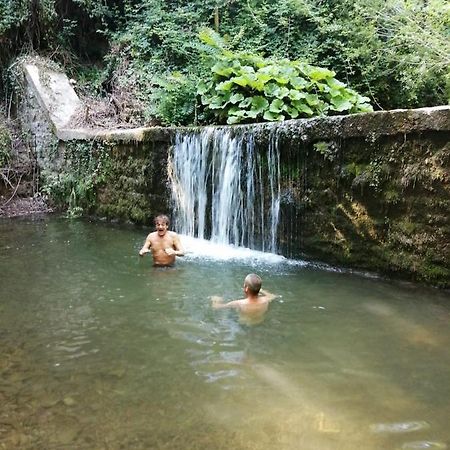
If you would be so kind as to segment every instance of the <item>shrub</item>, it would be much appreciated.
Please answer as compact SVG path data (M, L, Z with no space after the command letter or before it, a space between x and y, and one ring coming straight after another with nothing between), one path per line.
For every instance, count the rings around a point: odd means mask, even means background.
M214 113L221 122L225 121L229 124L253 121L276 121L329 114L365 112L373 111L368 98L360 95L335 78L335 72L328 69L310 65L304 62L281 59L264 58L247 52L233 52L224 48L211 38L215 34L211 31L200 34L204 43L219 50L212 58L215 63L211 68L211 79L200 84L198 90L203 105Z

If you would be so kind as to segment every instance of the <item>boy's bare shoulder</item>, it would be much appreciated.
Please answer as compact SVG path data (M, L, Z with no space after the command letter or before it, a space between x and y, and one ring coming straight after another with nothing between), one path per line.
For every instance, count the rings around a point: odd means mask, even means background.
M245 306L247 303L247 299L238 299L236 300L231 301L227 304L229 304L231 308L232 307L240 308L241 306Z

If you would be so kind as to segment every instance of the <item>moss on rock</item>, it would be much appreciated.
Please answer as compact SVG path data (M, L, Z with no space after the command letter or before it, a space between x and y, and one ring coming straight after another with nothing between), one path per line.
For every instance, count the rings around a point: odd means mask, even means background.
M389 274L396 274L443 287L450 287L450 232L450 149L448 132L431 132L418 135L380 137L370 142L362 138L353 138L342 142L333 159L329 158L328 146L321 142L319 152L317 145L311 143L309 150L303 149L303 158L297 158L297 164L301 169L294 207L282 202L282 233L288 232L288 222L297 217L297 233L301 236L295 247L290 246L290 254L305 254L336 264L379 271ZM290 162L283 161L283 172L294 173L294 169L288 167L294 159L291 152L287 152ZM283 193L291 192L295 181L291 180L283 185Z

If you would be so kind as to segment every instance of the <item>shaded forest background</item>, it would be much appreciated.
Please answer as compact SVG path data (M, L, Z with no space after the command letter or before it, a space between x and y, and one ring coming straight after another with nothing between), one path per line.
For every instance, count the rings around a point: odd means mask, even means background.
M198 108L197 87L209 71L208 54L212 50L199 40L199 32L206 27L216 31L226 47L234 51L244 51L267 57L299 60L335 71L337 78L369 98L375 109L412 108L448 104L450 95L450 5L444 0L196 0L188 1L166 0L0 0L0 38L1 92L6 106L10 104L14 90L14 60L25 55L42 55L54 61L76 80L78 93L104 101L128 124L189 124L207 122Z

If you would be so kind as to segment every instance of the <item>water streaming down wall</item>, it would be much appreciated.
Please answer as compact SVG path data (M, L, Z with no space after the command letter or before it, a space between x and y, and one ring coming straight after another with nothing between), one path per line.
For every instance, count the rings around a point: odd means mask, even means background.
M232 244L276 253L280 205L280 158L278 144L278 135L275 131L270 134L266 148L257 149L253 133L242 132L238 134L235 129L206 127L202 131L196 132L180 133L176 135L169 163L169 177L171 181L175 229L180 233L224 244Z

